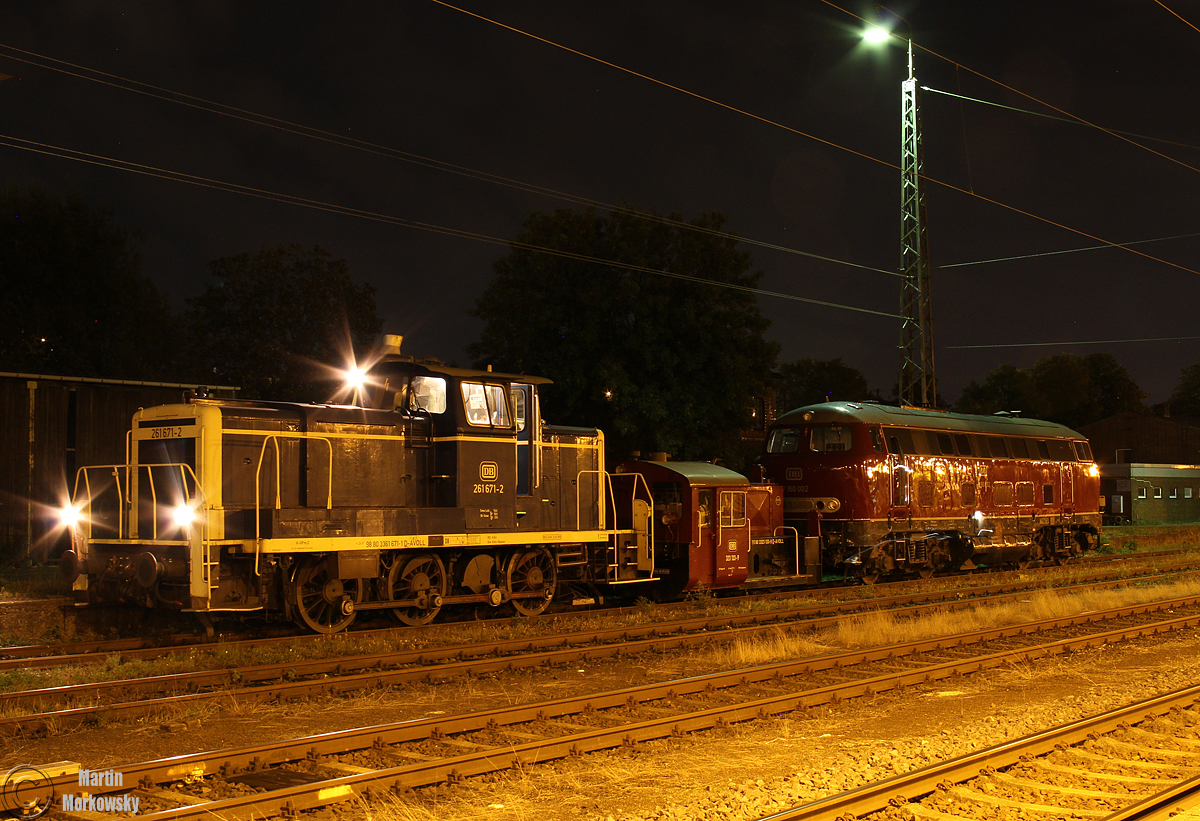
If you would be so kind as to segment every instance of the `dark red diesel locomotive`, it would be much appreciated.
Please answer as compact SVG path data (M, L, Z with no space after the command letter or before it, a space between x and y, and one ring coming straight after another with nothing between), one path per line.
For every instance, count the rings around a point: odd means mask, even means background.
M761 464L766 480L783 485L785 522L806 537L818 537L826 568L840 568L869 582L892 571L915 571L925 575L944 569L1060 561L1095 546L1101 521L1098 470L1085 437L1059 424L1007 415L966 415L869 403L833 402L795 409L779 418L770 431Z

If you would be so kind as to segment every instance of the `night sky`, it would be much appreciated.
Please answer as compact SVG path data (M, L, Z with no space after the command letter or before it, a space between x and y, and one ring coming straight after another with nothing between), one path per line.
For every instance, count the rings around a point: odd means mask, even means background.
M819 0L565 3L560 0L460 1L461 8L763 118L755 119L427 0L335 3L207 1L200 3L41 0L0 4L0 89L0 134L13 138L495 238L511 238L528 212L569 205L553 198L188 107L14 60L18 49L140 83L582 198L680 213L724 212L731 230L749 239L892 272L899 267L900 85L907 69L903 43L868 47L855 18ZM1200 236L1134 245L1164 263L1115 248L1045 256L1049 252L1097 245L1096 241L938 184L943 182L1108 241L1128 243L1200 232L1200 33L1155 2L1004 2L896 0L894 10L911 22L922 86L1061 117L993 79L1095 124L1126 132L1164 157L1092 128L925 92L923 106L937 375L950 399L1000 363L1023 366L1058 352L1114 354L1155 402L1165 400L1184 367L1200 360L1200 339L1077 345L1088 341L1200 336ZM374 284L386 330L406 335L405 352L467 363L464 351L480 328L468 315L504 246L0 147L4 182L74 191L112 208L121 223L144 232L143 271L179 304L209 282L208 260L281 243L319 244L349 262L356 279ZM783 359L841 357L887 394L897 378L899 323L895 318L762 295ZM890 314L899 313L899 280L892 275L749 245L766 290ZM1198 0L1164 0L1177 14L1200 26ZM873 3L838 5L873 20ZM968 267L953 264L1026 255L1043 255ZM880 19L905 37L909 29L885 13Z

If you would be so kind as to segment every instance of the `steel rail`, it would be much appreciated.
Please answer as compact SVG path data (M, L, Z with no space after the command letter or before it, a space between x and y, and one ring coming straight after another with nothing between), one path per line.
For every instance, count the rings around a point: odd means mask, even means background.
M1106 817L1103 821L1165 821L1171 817L1182 821L1181 811L1190 809L1200 806L1200 776L1196 776L1172 786Z
M820 687L602 729L596 729L437 760L337 778L252 795L167 810L142 816L150 819L248 818L307 809L350 798L383 780L386 788L408 789L557 758L761 718L997 667L1018 658L1041 658L1130 638L1200 625L1198 614L963 659L957 659ZM450 734L490 730L534 720L549 720L740 685L777 680L811 669L844 669L851 655L865 661L895 658L902 646L917 652L961 646L968 634L807 660L787 662L521 706L448 717L437 717L337 732L252 747L183 756L120 767L127 783L136 782L147 790L154 784L217 773L229 776L247 768L257 770L270 765L398 743L439 739ZM69 787L72 776L66 775L55 781L55 786Z
M725 642L775 629L813 630L832 626L856 614L836 615L783 624L770 613L691 621L692 633L660 633L661 624L534 639L522 638L488 644L376 654L342 659L268 664L244 670L245 680L279 679L277 684L169 696L132 701L84 706L0 718L0 734L68 726L96 716L136 716L234 694L240 699L262 700L332 694L415 681L434 681L622 655L634 655L720 641ZM95 683L0 694L0 705L106 690L128 691L142 685L185 686L189 683L231 683L234 670L202 671L143 679ZM1080 624L1200 604L1200 595L1086 613L1057 620L1016 625L966 636L989 634L983 641L1065 625ZM919 605L898 612L906 617L919 615L926 610L957 609L973 606L973 601L952 601L943 603ZM289 674L309 676L331 672L338 678L291 682ZM384 669L400 664L420 664L433 659L455 659L425 666ZM515 655L490 657L497 649L519 652ZM593 644L598 637L617 639L617 644ZM742 627L729 627L730 621L750 624ZM630 640L629 635L647 635L651 638ZM346 668L367 670L346 675ZM722 629L710 633L715 622ZM489 657L464 659L471 654ZM1026 594L1014 592L1001 599ZM552 650L534 650L547 644Z
M333 636L304 634L272 638L145 648L137 648L135 639L116 640L107 649L99 642L77 643L81 654L36 656L25 655L23 651L39 649L35 647L8 648L0 649L0 654L17 651L13 658L0 658L0 671L43 668L79 664L97 664L106 661L105 651L120 652L121 660L158 658L180 652L200 653L249 647L257 648L297 642L354 640L376 636L389 636L426 628L392 627ZM750 615L767 617L778 612L780 618L801 618L809 614L852 611L866 607L899 607L907 604L952 602L965 604L986 599L996 599L1007 593L1047 589L1044 579L1021 582L1005 582L979 587L900 593L895 595L807 605ZM1148 574L1115 576L1111 573L1095 573L1070 579L1052 589L1059 590L1083 589L1165 578L1181 573L1200 572L1195 562L1160 568L1147 568ZM711 615L712 626L706 629L725 629L747 615L721 617ZM623 628L629 631L694 623L696 618L679 621L658 622L641 627ZM794 598L798 593L784 594L774 593L765 597ZM472 652L473 645L450 645L464 652ZM630 607L611 613L637 613L640 608ZM680 603L675 608L684 609L695 605ZM433 629L448 627L436 624ZM728 624L717 624L723 618Z
M430 626L413 628L397 626L350 631L332 635L303 633L225 641L205 641L199 635L179 634L168 637L78 641L53 644L0 647L0 671L22 668L102 663L106 655L119 652L123 658L152 658L182 651L203 651L244 646L260 647L297 641L303 642L353 639L448 627L454 623L441 623ZM990 595L992 591L1036 588L1045 585L1046 579L1020 581L1001 581L993 584L948 590L901 593L883 597L866 596L850 601L875 602L958 594L978 596ZM763 601L792 598L798 595L828 597L899 587L930 581L909 579L879 584L870 587L837 585L829 587L805 588L754 594L745 598ZM1085 565L1111 563L1120 569L1127 562L1189 552L1183 549L1122 557L1100 556L1083 557L1063 567L1089 571L1084 575L1061 579L1065 586L1079 582L1085 583L1113 577L1112 572L1104 572ZM517 622L528 622L548 618L561 620L585 618L598 612L590 610L510 619ZM1161 567L1149 564L1144 568L1149 575L1183 572L1200 564L1199 560ZM691 602L656 603L657 612L695 607ZM637 605L604 610L611 615L634 614L642 611ZM972 577L968 575L934 577L940 581ZM177 644L162 644L164 638ZM739 601L730 597L726 602Z
M1200 700L1200 686L1194 686L1044 731L894 777L763 817L761 821L835 821L840 818L852 818L883 810L891 804L908 803L910 799L934 792L940 785L963 782L991 770L1013 765L1026 758L1044 755L1061 745L1075 744L1091 736L1109 733L1121 726L1165 714L1176 708L1190 706ZM1125 817L1118 813L1110 818Z

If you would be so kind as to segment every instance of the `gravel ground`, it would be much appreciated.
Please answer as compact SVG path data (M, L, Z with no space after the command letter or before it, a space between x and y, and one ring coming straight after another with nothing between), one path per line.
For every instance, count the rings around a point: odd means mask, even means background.
M773 719L757 721L682 739L670 739L546 765L399 796L369 808L347 805L317 814L316 818L469 819L640 821L749 819L1146 697L1200 682L1200 633L1187 632L1026 663ZM345 728L559 697L583 691L618 687L688 671L689 661L656 657L426 686L397 688L343 699L313 700L282 705L240 705L233 697L198 711L134 723L116 723L42 738L4 739L0 746L0 764L43 763L68 759L94 770L149 758L244 744L250 738L291 737Z

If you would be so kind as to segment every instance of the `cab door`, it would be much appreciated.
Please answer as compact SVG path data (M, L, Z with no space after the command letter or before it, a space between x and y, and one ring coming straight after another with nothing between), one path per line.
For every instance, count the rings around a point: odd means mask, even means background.
M714 587L739 586L748 577L748 555L750 544L750 529L747 511L745 490L722 490L718 491L719 504L714 541L714 564L715 572Z
M511 390L514 421L516 428L516 455L515 464L516 472L515 481L516 493L518 497L531 495L536 484L536 444L534 433L537 427L537 420L533 386L528 384L513 384Z

